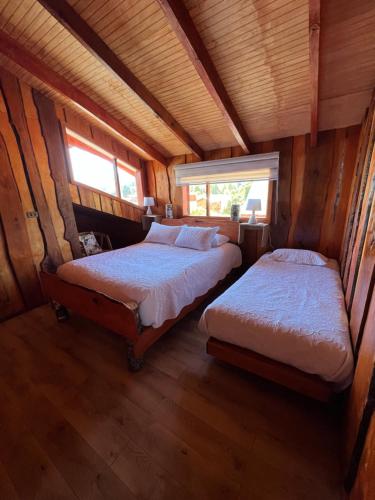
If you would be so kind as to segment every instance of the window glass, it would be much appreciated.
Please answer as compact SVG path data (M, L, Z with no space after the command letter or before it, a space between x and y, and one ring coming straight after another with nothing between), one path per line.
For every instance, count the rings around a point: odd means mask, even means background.
M138 200L136 179L135 172L134 173L129 169L118 166L118 176L119 180L120 194L121 198L134 204L138 204Z
M89 150L80 147L76 145L69 145L69 151L72 169L73 177L76 182L82 183L111 195L116 196L116 186L113 162L110 158L107 159L99 153L97 155L93 149Z
M250 181L223 183L202 184L189 186L189 214L200 216L206 215L230 217L232 204L241 204L240 212L242 216L250 214L246 209L248 199L261 199L261 211L256 211L256 215L265 217L267 214L268 202L269 180L263 181ZM207 197L208 196L209 213L208 215L206 209Z
M267 212L268 192L269 181L248 181L244 182L220 183L210 184L209 205L210 216L230 216L232 204L241 204L241 215L249 213L246 209L247 200L254 198L261 199L261 210L255 214L265 216Z
M189 215L200 216L207 216L207 193L206 184L198 184L196 185L189 185Z

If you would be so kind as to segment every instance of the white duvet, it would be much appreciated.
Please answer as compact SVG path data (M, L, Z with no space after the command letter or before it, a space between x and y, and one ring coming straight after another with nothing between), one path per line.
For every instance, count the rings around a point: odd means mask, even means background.
M176 318L181 310L213 287L230 272L232 268L241 266L241 253L238 247L229 243L206 251L202 251L144 242L121 249L87 257L66 263L59 267L57 273L64 280L101 293L106 296L123 303L132 300L138 303L141 320L144 326L160 327L167 319Z
M200 329L216 338L251 350L268 357L295 367L305 372L318 375L325 380L336 384L337 389L343 389L350 384L353 370L353 359L346 311L340 278L335 261L329 261L328 266L318 266L295 264L274 261L269 255L264 255L244 276L206 308L200 321Z

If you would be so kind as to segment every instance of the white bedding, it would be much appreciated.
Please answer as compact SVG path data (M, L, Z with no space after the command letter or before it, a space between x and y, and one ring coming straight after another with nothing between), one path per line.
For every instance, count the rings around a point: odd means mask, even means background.
M228 274L232 268L241 266L241 253L238 247L230 243L205 251L201 251L158 244L144 242L121 249L83 258L66 263L59 267L57 273L64 280L99 292L106 296L123 303L132 300L138 303L142 325L158 327L168 319L177 317L183 307L193 302L195 298L204 294Z
M275 261L265 254L244 276L206 308L200 321L200 329L217 339L246 348L273 359L295 367L305 372L317 375L329 382L334 382L339 391L350 385L353 369L353 359L346 311L340 278L335 261L329 261L328 266L318 266L295 264Z

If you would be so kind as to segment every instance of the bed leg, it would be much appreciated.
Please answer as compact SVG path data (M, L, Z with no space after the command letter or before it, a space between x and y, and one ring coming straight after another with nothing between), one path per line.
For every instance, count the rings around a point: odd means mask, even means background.
M54 301L52 301L51 305L55 312L56 317L57 321L61 322L65 321L69 319L69 313L67 309L62 305Z
M128 350L127 356L128 362L128 366L130 371L135 372L139 371L143 368L144 360L143 362L143 357L137 359L134 355L133 347L129 345Z

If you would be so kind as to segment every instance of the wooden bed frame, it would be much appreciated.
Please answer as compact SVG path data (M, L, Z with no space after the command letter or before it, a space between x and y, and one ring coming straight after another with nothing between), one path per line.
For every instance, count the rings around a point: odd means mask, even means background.
M230 275L219 283L205 294L195 299L191 304L184 307L177 317L166 321L158 328L142 327L137 303L130 299L125 304L107 297L102 294L78 285L71 284L59 278L57 274L41 272L40 276L44 293L52 302L58 320L62 321L69 317L67 308L87 318L124 337L128 344L128 359L129 367L133 372L141 369L143 365L143 354L166 332L175 324L196 308L220 288ZM205 220L200 218L184 218L182 219L164 219L163 223L175 225L188 224L192 226L220 226L219 233L227 235L233 243L238 243L239 224L230 220L216 219Z
M99 293L78 285L71 284L61 279L55 274L43 272L40 275L44 293L52 302L58 320L62 321L69 318L67 308L89 319L122 336L128 341L128 357L129 367L133 372L141 369L143 365L143 354L167 331L190 312L197 308L206 299L223 285L223 280L205 294L195 299L193 303L183 308L176 318L167 320L159 328L147 327L142 327L136 302L130 300L125 304L109 298Z
M244 348L210 337L207 343L207 353L222 361L238 367L261 377L286 387L311 398L324 402L328 402L334 393L332 385L315 375L311 375L285 364L271 359Z

